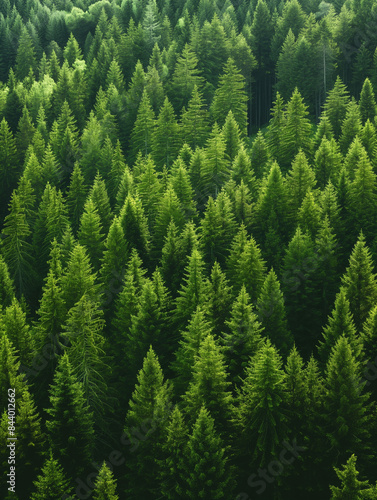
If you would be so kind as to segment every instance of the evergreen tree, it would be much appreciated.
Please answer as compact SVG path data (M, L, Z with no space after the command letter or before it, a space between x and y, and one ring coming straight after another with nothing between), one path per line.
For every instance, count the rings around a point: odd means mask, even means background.
M343 154L346 154L350 145L355 137L360 133L362 125L361 118L358 106L356 102L352 100L348 105L346 115L344 120L342 124L342 131L339 139L339 143Z
M206 145L205 154L205 160L203 163L200 173L201 183L200 182L201 198L207 200L208 196L216 197L222 186L229 177L229 172L228 167L229 161L226 156L226 146L223 133L220 130L216 122L215 124Z
M188 103L187 109L182 112L181 120L182 122L182 137L185 142L193 148L204 146L208 138L210 131L208 113L203 100L202 94L198 89L197 85L194 85L191 96L191 98Z
M237 298L233 304L229 320L225 322L227 329L223 335L223 343L228 364L230 376L233 383L239 384L250 357L254 356L262 344L262 336L263 328L254 312L248 293L243 285Z
M294 215L302 203L308 190L313 190L316 184L315 174L309 165L305 154L300 150L292 163L292 167L286 176L287 186L290 196L290 200L293 213Z
M373 268L373 263L369 249L366 245L364 236L361 234L352 251L349 261L349 265L345 273L342 278L342 285L345 290L345 297L349 300L351 313L352 313L357 331L360 331L362 325L368 315L376 300L377 292L377 278Z
M326 437L327 447L324 462L328 460L335 466L344 463L347 457L353 452L367 465L371 452L370 442L371 428L371 404L368 400L370 395L364 391L365 381L360 380L359 364L353 355L351 346L345 336L341 336L337 341L331 352L326 368L323 425L322 429Z
M156 123L156 128L152 135L152 155L159 170L161 170L164 165L169 169L175 158L178 152L180 143L180 129L175 117L174 110L167 97L166 98L158 116Z
M72 366L66 353L60 359L50 391L50 407L46 410L48 415L46 425L49 435L51 449L54 455L63 467L69 477L82 473L89 464L93 447L94 436L93 429L93 416L85 400L83 389L74 374Z
M155 116L146 90L144 90L139 107L137 117L131 135L131 142L132 146L131 151L132 158L136 159L139 150L146 157L151 153L152 143L152 138L155 127Z
M331 124L335 139L339 139L341 132L341 128L344 120L346 116L347 108L349 101L349 95L346 87L343 83L339 76L338 76L332 90L330 90L326 99L324 107L324 111L329 120Z
M208 334L201 342L199 347L198 354L194 359L194 364L192 368L192 378L186 392L183 396L183 400L184 410L192 424L198 416L203 405L207 405L209 410L215 421L218 431L222 433L225 439L229 432L230 420L232 408L232 396L229 387L230 383L227 379L227 374L225 361L222 349L212 335Z
M144 359L143 365L139 372L136 385L130 401L125 423L125 434L132 445L129 452L126 475L128 481L127 490L133 498L145 498L152 494L157 489L156 482L158 471L158 463L156 459L162 442L162 430L165 426L171 412L172 403L170 401L171 388L168 382L164 378L158 359L151 346Z
M317 182L320 188L323 188L330 181L336 184L340 176L340 172L342 161L342 156L339 150L339 147L337 143L334 139L329 140L325 137L323 137L319 146L315 154L314 163L314 168Z
M293 338L291 333L288 328L284 299L278 279L273 269L271 269L264 281L257 303L257 316L263 329L263 335L269 338L273 344L285 358L293 344Z
M36 70L36 61L35 50L32 39L27 29L23 27L19 40L17 52L16 63L16 75L19 80L22 80L28 76L30 70Z
M1 213L3 217L5 215L6 209L11 193L16 186L18 177L20 173L20 167L18 163L17 152L15 140L6 120L3 118L0 125L0 180L2 197L1 208Z
M222 130L226 146L226 154L228 158L232 161L234 160L239 150L240 144L240 135L241 135L239 126L234 117L232 111L229 111L227 116Z
M307 155L310 155L312 147L311 132L311 125L309 120L307 117L308 113L307 108L300 93L296 88L293 93L291 98L287 105L286 118L286 122L283 129L282 140L282 149L280 157L278 158L283 169L287 170L300 149Z
M323 331L323 339L319 344L318 351L324 365L328 359L332 349L340 337L342 336L346 338L352 350L353 356L358 357L361 355L362 344L357 334L350 308L349 300L346 298L345 291L342 287L340 291L337 295L332 315L328 318L328 322Z
M181 54L178 58L175 67L174 74L172 75L171 88L171 100L177 113L184 107L185 109L196 87L196 93L203 85L203 79L197 66L198 64L198 60L195 53L190 48L186 43Z
M270 163L270 150L268 146L267 142L264 136L260 130L259 130L254 141L253 141L250 153L251 166L255 174L258 179L263 177L268 174L269 167ZM243 180L247 183L247 177Z
M165 437L161 447L164 459L160 461L160 472L159 476L161 481L160 485L161 493L166 496L169 500L178 500L183 497L185 489L184 466L186 459L186 447L188 436L188 432L181 412L176 405L171 414L171 416L166 428Z
M263 467L269 463L277 454L280 450L282 441L286 438L287 433L286 422L287 418L285 412L284 405L286 398L286 375L281 366L281 359L276 350L268 341L260 350L255 358L250 360L246 372L246 376L243 382L239 396L239 404L234 414L235 422L239 432L237 440L238 452L242 458L243 469L251 465Z
M104 461L96 479L95 486L93 493L93 500L117 500L120 498L116 493L116 482L111 471Z
M1 309L11 305L12 302L15 295L14 285L10 277L8 267L2 256L0 256L0 301Z
M368 481L361 481L356 478L359 474L356 468L356 462L357 458L353 453L347 461L346 465L343 465L343 471L335 467L334 469L338 478L341 482L341 488L331 485L330 487L332 495L330 500L340 500L350 498L357 500L361 500L363 498L370 498L365 496L369 485Z
M245 84L245 80L236 66L232 58L229 58L224 68L224 72L220 77L219 82L211 107L211 112L215 121L222 127L230 110L231 110L235 120L238 124L242 135L246 135L247 131L247 96L244 89Z
M234 485L231 472L229 468L228 461L222 438L217 434L216 429L215 422L210 413L203 404L200 410L192 430L192 434L188 437L186 452L187 454L183 472L183 490L184 498L190 499L205 498L211 498L215 499L228 498L232 496Z
M280 161L280 158L283 151L283 136L284 130L286 123L286 112L284 108L284 101L279 92L277 92L276 100L273 104L273 107L271 111L271 117L266 135L267 144L272 157L276 160ZM264 3L263 0L259 0L258 4L259 3Z
M78 241L82 246L86 248L88 254L92 265L95 271L99 270L104 247L104 237L100 218L97 210L91 198L89 198L85 204L83 213L81 217L80 226L78 234Z
M54 459L52 454L50 451L50 456L45 462L41 470L41 473L34 482L34 486L36 490L31 496L31 500L51 500L62 497L64 495L69 496L72 492L72 488L71 488L63 470L58 461Z
M360 96L359 105L359 110L362 123L365 124L369 118L372 123L377 113L377 109L374 91L371 83L369 79L370 78L366 78L363 85Z

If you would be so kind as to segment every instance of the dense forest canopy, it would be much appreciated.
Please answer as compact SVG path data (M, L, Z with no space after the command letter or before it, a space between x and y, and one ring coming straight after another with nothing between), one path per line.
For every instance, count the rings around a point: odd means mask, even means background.
M377 48L377 3L372 0L266 0L99 0L1 0L0 9L0 498L7 500L124 500L200 500L377 499L377 272ZM13 422L17 438L15 490L10 467L9 422ZM16 417L9 417L10 388L14 390Z

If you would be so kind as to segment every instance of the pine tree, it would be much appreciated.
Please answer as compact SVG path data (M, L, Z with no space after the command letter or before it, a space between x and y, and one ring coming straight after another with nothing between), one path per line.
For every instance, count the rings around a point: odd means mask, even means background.
M240 140L241 133L240 132L240 128L231 110L230 110L225 120L222 130L224 136L224 140L226 145L226 154L229 159L233 161L238 153L241 141Z
M369 484L368 481L361 481L356 478L359 474L356 468L356 462L357 458L353 453L347 461L346 465L343 465L343 470L334 467L336 474L341 482L341 487L337 487L332 485L330 487L332 495L330 500L341 500L349 498L351 499L360 500L363 498L370 498L365 496L365 494L369 488Z
M10 275L14 282L19 295L30 293L30 285L34 276L32 264L32 249L29 238L31 233L30 228L25 215L25 209L22 205L19 195L13 192L10 204L10 209L9 214L5 217L4 226L2 233L4 237L2 252L9 269Z
M183 493L187 499L208 498L219 499L232 497L234 486L233 480L222 438L217 433L216 423L209 412L203 404L200 409L191 434L188 439L186 451L187 455L182 473L184 482L183 489Z
M8 267L2 256L0 256L0 303L1 309L11 305L12 302L15 295L14 285L10 277Z
M287 419L284 408L286 397L286 375L282 368L281 359L276 350L268 341L260 350L254 359L250 359L246 372L246 376L243 382L239 396L239 404L235 412L234 416L238 431L238 452L242 458L243 469L251 465L263 467L276 457L287 434L286 423Z
M337 295L331 317L329 316L327 325L323 328L323 340L319 342L318 351L323 364L325 364L329 358L330 352L340 337L342 336L346 338L352 350L353 356L358 357L361 355L362 343L357 335L354 321L350 309L349 301L346 297L344 287L340 291Z
M290 195L290 200L293 213L294 215L302 203L308 190L313 190L316 184L315 174L309 165L305 154L300 150L292 163L292 167L286 176L287 187Z
M164 165L169 169L178 153L180 142L180 129L175 117L174 110L167 97L166 98L158 116L156 123L156 128L152 135L152 155L159 170L161 170Z
M144 359L143 365L139 372L136 385L130 401L125 423L125 435L132 446L129 451L126 475L128 481L127 491L136 498L146 498L157 490L156 479L158 472L158 463L156 459L163 439L162 430L165 426L171 412L172 405L170 401L171 387L164 377L157 357L151 346Z
M18 45L16 61L16 75L19 80L22 80L28 76L30 70L36 70L36 61L35 50L34 46L33 41L27 29L23 27L20 37Z
M151 152L152 144L152 138L156 124L155 120L155 116L146 90L144 90L139 107L136 120L131 135L131 154L133 159L136 159L138 152L141 151L146 158Z
M273 269L271 269L264 281L258 300L256 308L257 316L263 329L263 335L269 338L274 346L278 349L282 356L286 357L293 343L293 338L291 333L288 328L284 299L278 279Z
M53 458L52 452L50 452L50 456L45 462L41 470L41 473L34 482L34 486L36 490L31 496L31 500L51 500L62 497L64 495L68 496L72 493L72 489L59 462Z
M331 461L332 465L339 465L345 462L346 458L353 452L367 465L371 451L370 440L371 430L371 404L368 400L370 395L364 391L365 382L360 377L359 364L353 355L351 346L345 336L341 336L337 341L331 352L326 368L323 425L322 429L326 437L327 451L323 461Z
M17 152L15 140L6 120L3 118L0 125L0 179L2 199L1 206L1 213L3 217L5 214L7 205L11 194L16 185L18 177L20 173L20 167L18 163Z
M33 124L28 110L26 106L24 106L22 114L18 123L18 129L15 137L19 161L23 163L25 159L26 150L31 142L35 133L35 128Z
M174 318L178 329L184 329L198 305L202 305L205 300L205 295L203 269L204 267L202 255L198 249L194 247L190 256L185 270L185 274L176 301L176 309L174 314Z
M244 285L253 303L258 298L265 276L266 266L260 248L252 236L248 238L245 226L241 224L239 231L235 236L230 246L229 256L227 260L228 276L232 281L235 293L239 292Z
M282 150L279 160L283 170L287 170L300 149L307 155L310 155L312 147L311 132L311 125L309 120L307 117L308 113L307 108L300 93L296 88L293 93L291 98L287 105L286 120L282 136Z
M361 233L354 247L350 256L348 268L342 278L342 285L345 290L345 295L350 303L350 309L352 313L357 331L360 331L361 327L368 315L376 300L377 294L377 278L374 272L372 258L369 250L366 245L364 236Z
M84 247L77 243L76 242L70 254L67 266L61 280L62 295L67 309L68 310L72 307L86 294L86 296L94 299L96 296L98 287L95 281L95 275L93 274L91 265L86 251Z
M327 96L324 107L324 111L329 120L331 124L335 139L339 139L341 133L341 129L343 121L346 117L347 107L349 103L349 95L346 87L343 83L339 76L338 76L332 90L330 90Z
M297 214L297 218L298 224L302 230L308 234L313 240L316 238L321 222L321 213L320 208L311 190L308 190L302 203L299 209Z
M84 208L85 201L87 197L87 187L85 184L84 178L82 174L81 169L78 163L76 163L72 172L70 184L68 189L67 198L67 206L69 211L70 219L72 224L72 228L75 234L78 230L81 218Z
M208 335L212 333L212 327L209 321L207 320L204 307L198 306L194 312L189 322L187 327L181 334L180 344L175 354L175 359L172 364L172 367L177 376L174 380L174 386L177 394L182 394L187 390L189 382L191 378L194 362L199 352L199 348L202 342Z
M377 113L377 109L374 91L371 83L369 79L370 78L366 78L363 84L360 96L359 105L359 110L361 118L362 123L365 124L369 118L372 123Z
M30 331L30 328L27 322L25 313L16 299L14 297L11 305L8 306L3 313L1 320L2 330L17 351L19 356L20 362L27 367L32 359L34 344L34 340Z
M95 271L98 271L100 267L100 262L103 254L104 244L104 235L102 229L101 221L97 210L91 198L89 198L85 204L83 213L81 217L78 235L78 241L86 250L89 256L92 265Z
M262 333L264 334L262 326L253 310L253 306L250 302L250 298L243 285L238 296L233 304L229 320L225 322L227 328L223 335L222 343L223 343L228 364L231 381L236 384L239 384L250 358L255 355L262 345Z
M316 337L320 315L319 315L317 302L318 298L314 296L312 289L312 282L317 268L316 257L313 243L309 235L301 231L299 226L289 244L284 258L282 278L283 292L285 297L287 312L288 324L293 334L294 339L301 353L305 355L309 354L313 348L313 342Z
M116 493L116 482L111 471L104 461L96 479L95 486L93 493L93 500L117 500L120 498Z
M181 54L178 58L175 67L174 74L172 75L171 90L172 102L177 113L183 108L186 108L196 86L196 91L200 90L203 85L203 80L201 73L198 69L198 60L195 53L191 49L186 43Z
M374 151L377 145L377 135L375 127L368 118L360 133L360 140L366 151L370 160L373 162L373 157Z
M366 152L362 152L361 157L356 166L355 177L350 186L349 195L349 203L352 215L353 237L362 229L368 238L374 236L373 228L376 222L376 213L377 199L376 195L377 177L367 156Z
M206 293L207 297L206 308L208 318L214 327L213 331L215 336L219 336L224 328L225 321L229 315L232 302L233 299L232 288L229 283L225 274L222 270L218 262L215 262L211 270L210 277L207 283L207 289Z
M73 372L77 379L82 385L83 394L88 404L94 413L96 422L102 430L104 429L105 413L109 408L108 403L109 400L108 389L106 381L109 369L106 363L105 348L105 339L102 332L104 327L103 312L99 307L100 304L84 294L76 304L69 310L62 334L65 344L67 345L66 350Z
M91 189L89 193L89 197L92 201L98 213L103 230L104 234L107 235L111 225L113 218L113 214L111 208L109 196L107 190L105 181L101 177L101 176L98 172L95 178Z
M226 193L222 191L218 196L215 202L210 196L204 216L201 222L201 234L200 243L204 258L212 266L217 259L220 265L224 265L229 246L236 233L237 228L232 209L232 205L230 200Z
M348 105L346 115L344 120L342 124L342 131L339 140L339 144L342 151L344 155L346 154L350 145L355 137L360 133L362 125L360 111L359 113L359 108L356 102L353 99Z
M140 254L143 259L144 260L148 258L149 248L149 234L147 222L140 199L134 197L129 194L126 199L122 208L121 209L119 217L124 234L125 240L128 244L129 248L135 248Z
M210 131L208 114L202 94L198 89L197 85L194 85L190 99L188 103L187 110L183 110L181 118L182 124L182 137L185 142L193 148L204 146L208 138Z
M183 160L179 157L174 164L171 174L170 181L172 187L180 203L181 209L185 216L186 220L193 218L196 212L195 206L195 202L193 198L193 190L191 184L190 177L187 169Z
M340 172L342 161L342 156L339 150L339 147L337 143L334 139L329 140L325 137L323 137L319 146L315 154L314 163L314 168L317 182L320 188L324 188L329 181L330 181L336 184L340 176Z
M77 381L67 354L63 354L60 359L50 391L50 407L46 410L48 415L46 425L49 435L50 444L53 454L63 467L69 477L82 473L89 464L93 447L94 436L93 427L93 415L86 402L82 385Z
M215 121L221 126L224 124L229 111L232 111L234 118L238 124L242 135L246 135L247 131L247 96L244 89L245 85L245 80L236 66L232 58L229 58L224 68L223 73L220 77L219 82L211 107L211 112Z
M181 412L178 406L175 406L171 414L171 416L166 428L165 438L161 446L164 459L160 461L160 469L159 473L161 493L169 500L178 500L183 497L184 493L185 483L183 470L186 458L185 449L188 437L188 432Z
M284 107L284 101L279 92L277 92L276 99L271 110L271 117L266 135L267 144L272 157L276 160L280 161L280 159L283 149L283 134L286 123L286 113ZM263 2L263 0L259 0L259 4Z

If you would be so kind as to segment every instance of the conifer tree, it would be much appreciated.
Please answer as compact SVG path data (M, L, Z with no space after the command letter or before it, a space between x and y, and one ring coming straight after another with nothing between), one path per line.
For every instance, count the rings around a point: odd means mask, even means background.
M11 305L13 299L15 295L14 285L10 277L8 267L2 256L0 256L0 301L1 309Z
M88 465L90 460L94 442L93 421L93 415L86 402L82 386L77 380L67 354L63 354L60 359L50 391L50 407L46 410L48 415L46 425L49 435L51 450L69 477L83 472Z
M171 90L172 102L177 113L183 108L186 108L196 86L196 93L203 85L203 79L197 66L198 62L197 56L191 49L189 45L185 44L181 55L178 57L171 83Z
M109 196L107 190L105 181L101 177L101 176L98 172L95 178L91 189L89 193L89 197L92 201L98 213L103 230L104 234L107 235L111 225L113 218L112 210L111 209Z
M69 212L72 228L75 234L78 230L81 218L84 208L85 201L87 197L87 187L85 184L84 178L82 174L81 169L78 163L76 163L72 172L70 184L68 189L67 198L67 205Z
M349 103L349 95L346 87L343 83L339 76L338 76L332 90L330 90L327 96L324 107L324 111L329 120L331 124L335 139L339 139L341 133L341 129L343 121L346 117L347 107Z
M290 201L293 213L295 213L301 205L308 190L313 190L316 184L315 174L309 165L305 154L300 150L292 163L292 167L286 176L287 186L290 196Z
M33 41L26 27L23 26L18 45L16 61L16 75L19 80L22 80L29 75L29 70L36 70L36 59L35 50L34 46Z
M211 107L211 112L215 121L222 127L230 110L231 110L235 120L238 124L242 135L246 135L247 131L247 97L244 88L245 84L245 80L236 66L232 58L229 58L224 67L223 74L220 76L219 81Z
M206 498L210 497L214 499L227 498L232 497L234 486L233 480L222 438L218 435L216 423L209 412L203 404L200 410L192 430L192 434L188 437L186 452L187 454L183 472L183 493L187 499Z
M349 301L346 297L344 287L340 291L337 295L331 317L329 316L327 325L323 328L323 340L319 341L318 351L324 365L328 359L332 349L336 343L338 339L342 336L346 338L352 350L353 356L359 357L361 353L362 345L361 341L356 332L355 324L351 313Z
M340 173L342 158L338 145L334 139L329 140L325 137L323 137L319 146L315 154L314 163L314 168L316 176L316 179L320 188L322 188L330 181L334 183L338 181Z
M264 136L260 130L259 130L254 141L253 141L250 153L251 166L255 174L258 179L263 177L268 173L270 161L270 151L266 140ZM247 182L246 177L243 181Z
M184 472L184 465L186 457L185 453L188 436L188 432L181 412L178 406L175 406L171 414L165 433L165 438L161 446L164 459L160 461L160 470L159 472L161 493L166 496L169 500L178 500L183 497L185 485Z
M146 90L144 90L140 103L136 120L131 135L131 142L132 146L131 150L132 158L136 159L139 150L146 157L151 153L152 143L152 138L155 127L155 116Z
M222 130L224 136L224 140L226 145L226 154L229 159L233 161L238 153L241 141L240 140L241 133L240 132L240 128L234 117L232 111L230 110L225 120Z
M67 309L68 310L76 304L85 293L87 297L95 298L98 289L89 259L86 251L84 247L76 242L70 254L67 266L61 280L62 295Z
M368 118L360 133L360 140L366 151L370 160L373 162L373 157L374 151L377 145L377 135L375 127L371 121Z
M314 241L316 237L321 223L321 213L320 208L311 190L308 190L297 213L297 218L298 224L302 230L308 234Z
M236 225L231 202L227 194L222 191L218 196L214 202L211 196L208 201L206 210L203 218L201 222L201 234L200 243L203 253L205 259L209 264L213 265L216 260L220 263L220 265L224 264L229 246L236 233Z
M5 310L2 315L1 322L2 330L17 351L19 356L20 361L24 366L28 366L31 360L34 346L34 340L30 331L30 328L26 319L26 314L22 309L17 300L13 298L12 303Z
M352 100L348 105L346 115L344 120L342 124L342 131L339 140L339 144L343 154L346 154L350 145L355 137L360 133L362 125L360 114L358 106L356 102Z
M376 300L377 294L377 278L374 272L372 257L366 244L363 234L360 234L359 238L352 251L349 261L349 265L345 273L342 278L342 285L345 290L345 296L349 301L351 310L355 323L356 328L359 332Z
M231 381L236 384L239 384L250 358L255 355L262 345L262 334L264 335L263 328L254 312L248 293L243 285L238 296L233 304L229 320L225 322L227 328L223 335L223 343L228 364Z
M369 398L370 394L365 392L365 382L360 377L359 364L353 355L351 346L345 336L341 336L337 341L331 352L326 368L323 424L323 431L326 436L327 445L324 460L328 460L334 465L339 465L345 462L350 453L354 452L366 465L371 456L370 437L372 428Z
M34 482L34 486L36 490L31 496L31 500L52 500L59 497L60 498L64 495L68 496L72 493L72 489L67 479L63 470L58 461L54 459L52 452L50 452L50 456L46 460L37 478Z
M178 153L180 142L180 129L175 117L174 110L167 97L166 98L158 116L156 123L156 127L152 135L152 155L159 170L161 170L164 165L169 169Z
M366 78L363 84L360 96L359 105L359 110L361 118L362 123L365 124L369 118L372 123L377 113L377 109L374 91L370 79Z
M353 498L357 500L364 498L373 498L364 496L368 489L369 485L368 481L361 481L356 478L359 474L356 468L356 462L357 458L353 453L347 461L346 465L343 465L343 470L334 467L336 474L341 482L341 487L331 485L330 487L332 495L330 500L339 500L347 498Z
M113 477L113 474L104 461L96 479L95 486L93 493L93 500L117 500L120 498L116 493L116 481Z
M176 309L174 313L174 319L179 330L185 328L194 311L195 311L198 305L202 305L205 301L204 274L203 276L204 267L202 255L198 249L194 247L190 256L185 270L185 274L176 301Z
M158 472L158 463L156 459L163 438L162 433L171 412L172 404L170 400L171 394L171 386L164 378L158 359L151 346L144 359L143 365L138 374L135 389L130 400L125 423L125 435L132 446L129 451L128 459L126 463L127 468L126 475L128 481L127 488L131 494L140 498L146 498L157 490L156 479Z
M208 114L202 94L198 89L197 85L194 85L190 99L187 108L182 113L181 119L182 123L182 137L185 142L193 148L204 146L208 138L210 131Z
M215 124L206 145L205 154L205 160L203 163L200 173L201 182L200 187L202 197L206 200L209 195L216 197L222 186L229 177L229 161L226 156L226 146L223 133L220 130L216 122Z
M206 293L207 297L206 307L207 315L214 327L214 335L219 336L224 328L225 321L229 314L233 298L232 287L229 283L225 274L222 270L218 262L215 262L211 270L210 277L207 283L207 291Z
M300 93L296 88L293 93L290 100L287 105L286 120L282 136L282 149L280 157L278 158L282 168L286 171L289 167L294 158L301 148L306 155L310 155L312 147L311 132L311 125L309 120L307 117L308 113L307 108Z
M293 338L291 333L288 328L284 299L281 289L279 281L273 269L271 269L264 281L257 303L256 310L258 319L263 329L263 335L269 338L274 346L278 349L282 356L286 357L293 343Z
M260 350L254 359L250 360L246 372L246 376L243 382L239 396L239 404L234 414L235 421L239 433L237 441L238 445L238 451L242 458L243 468L252 465L263 467L273 459L280 450L281 444L286 437L287 433L286 423L287 419L285 407L286 393L286 375L282 368L282 363L275 347L268 342Z
M95 272L99 270L104 247L104 236L101 221L97 210L91 198L89 198L85 204L83 213L81 217L80 226L78 234L78 243L85 247Z
M4 216L9 199L13 189L15 188L20 171L20 167L18 163L16 144L13 135L5 118L3 118L0 125L0 175L2 199L1 206L1 214Z
M124 234L125 239L129 246L129 248L134 248L139 252L143 259L148 258L149 246L149 234L147 222L141 201L129 194L126 199L120 213L119 217Z
M276 160L280 160L280 158L282 153L283 137L284 128L286 124L286 113L284 107L284 101L279 92L277 92L276 99L271 110L271 117L266 135L267 144L272 157ZM264 0L259 0L260 4Z
M225 439L230 430L230 419L232 408L232 395L229 389L230 382L227 380L228 376L226 369L225 359L219 344L210 333L201 342L199 347L198 354L194 359L194 364L192 370L192 377L187 390L183 397L184 410L192 424L198 416L203 405L207 405L210 412L213 417L219 432L223 433Z

